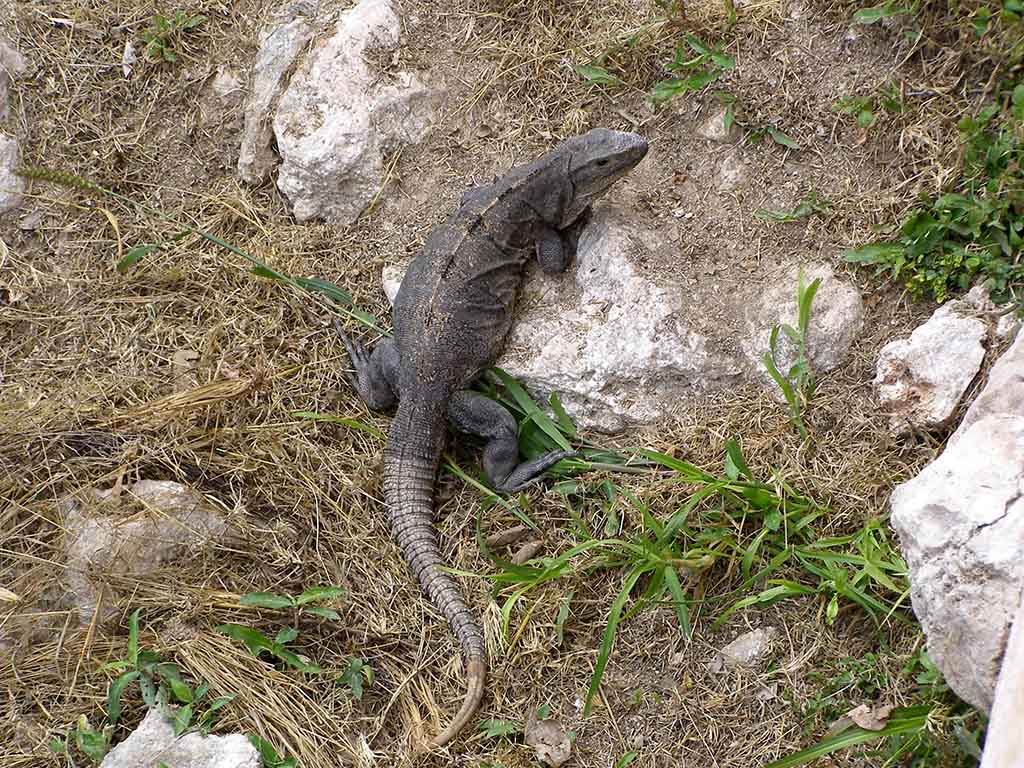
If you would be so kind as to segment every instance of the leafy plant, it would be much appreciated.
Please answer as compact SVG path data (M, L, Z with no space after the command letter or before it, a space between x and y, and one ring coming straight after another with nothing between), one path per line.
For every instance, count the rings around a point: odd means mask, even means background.
M489 576L499 590L510 587L501 608L504 632L509 633L512 611L531 591L544 584L570 575L614 570L622 573L620 589L608 610L605 626L583 712L588 713L612 652L619 625L649 607L665 604L672 605L681 635L688 640L692 631L692 607L683 582L698 576L719 561L739 561L741 572L751 583L768 575L790 557L788 552L776 547L789 538L802 539L822 510L777 478L770 484L757 482L744 460L737 442L728 442L724 477L712 475L693 465L656 452L644 451L643 456L674 473L675 481L696 488L684 504L665 520L659 520L645 504L621 487L614 494L641 523L630 537L597 538L576 509L568 507L579 543L558 556L520 565L497 561L502 570ZM753 569L767 557L774 561L765 569ZM754 521L753 533L736 521ZM608 501L606 489L599 491L603 506ZM566 494L581 498L580 487ZM568 612L567 600L559 608L559 613ZM699 524L689 518L699 516Z
M327 600L335 600L343 596L345 592L344 588L332 586L318 586L307 589L297 596L284 595L268 592L258 592L248 593L242 596L239 602L243 605L260 607L270 609L282 609L289 608L299 613L309 613L326 619L337 620L341 618L336 610L322 606L310 605L310 603Z
M862 128L868 129L876 123L877 114L880 109L890 113L897 114L904 111L904 106L898 90L895 86L891 85L885 88L877 95L862 97L844 97L837 101L833 108L841 114L856 116L857 124Z
M822 757L842 749L888 737L901 736L923 733L927 727L932 708L926 704L920 706L896 708L890 715L886 724L881 730L869 730L853 725L807 749L768 764L765 768L795 768L799 766L808 765Z
M906 765L919 766L944 765L973 768L981 757L980 743L984 730L984 722L978 712L955 697L944 683L938 670L919 646L895 677L888 672L881 654L869 653L862 658L844 660L840 665L839 674L825 679L823 688L801 708L804 719L833 723L826 736L814 745L770 764L767 768L787 768L811 764L820 757L844 749L883 741L862 752L872 765ZM897 677L912 679L917 684L916 691L911 692L912 705L895 709L887 715L882 730L870 731L856 726L848 716L858 704L882 701L898 682ZM811 680L824 678L820 673L812 673Z
M113 726L119 722L121 711L121 699L124 692L132 682L138 682L143 700L147 707L157 707L171 717L176 735L183 733L194 723L193 715L209 691L209 685L204 683L194 688L185 681L177 664L161 660L157 652L139 649L139 609L129 617L128 657L105 665L101 669L122 672L108 687L107 702L107 720ZM217 712L233 700L235 695L215 697L200 716L197 726L202 732L208 732L215 722ZM172 713L167 706L171 701L180 705Z
M753 214L760 219L776 223L788 223L811 217L816 214L823 214L828 212L830 206L828 202L821 199L815 192L811 192L799 202L797 206L790 211L772 211L765 209L760 209Z
M111 738L114 734L114 725L108 725L97 730L91 726L86 715L81 715L76 724L72 736L79 751L93 762L97 763L105 757L107 753L111 751ZM67 752L67 745L61 752Z
M895 0L890 0L884 4L872 7L860 9L853 15L853 24L869 25L885 19L897 16L909 14L913 12L913 8L908 6L899 5Z
M177 10L172 16L168 17L158 14L154 16L150 27L139 35L146 45L144 54L147 60L154 62L176 62L179 56L174 49L175 45L185 33L197 28L206 22L207 17L203 15L191 15L182 10Z
M362 699L364 684L369 685L373 684L375 678L374 669L361 659L352 657L349 662L344 672L338 677L338 681L346 685L349 689L354 699L358 701Z
M486 737L493 739L506 739L510 740L521 736L523 732L523 724L517 721L497 719L489 719L480 723L479 730L483 732Z
M622 84L622 80L603 67L595 64L588 65L574 65L573 70L585 80L589 85L612 86L617 86Z
M735 59L723 53L721 42L712 47L706 45L693 35L686 35L686 44L690 50L681 45L677 50L674 60L666 66L669 71L687 75L683 77L678 76L657 82L650 93L650 100L656 107L683 93L701 90L716 80L725 72L734 68L736 64Z
M291 643L298 637L298 630L289 627L281 629L273 640L258 630L235 623L226 623L215 627L215 631L242 642L257 659L265 654L275 657L287 666L302 672L312 674L319 674L323 671L318 665L310 663L307 657L301 656L286 646Z
M248 734L247 738L257 751L265 768L297 768L297 759L293 757L285 757L280 755L272 744L255 734Z
M727 133L734 124L744 129L746 141L752 144L757 144L767 136L771 138L775 143L793 150L800 150L800 144L787 134L773 124L764 122L752 122L741 118L741 104L735 95L726 91L717 91L714 96L725 106L723 117L723 127Z
M156 708L171 720L176 736L193 727L206 734L214 725L219 712L234 699L234 695L215 697L203 709L199 707L211 688L205 683L193 688L183 677L177 664L162 660L156 652L139 648L139 609L129 616L129 632L126 657L103 665L100 670L121 673L108 685L105 724L98 729L92 727L84 714L80 717L70 735L70 741L83 754L94 761L100 761L110 749L112 736L121 716L123 695L133 683L138 683L142 698L147 707ZM68 739L56 736L49 743L50 750L59 754L67 753ZM201 709L200 716L196 718L195 713Z
M769 340L769 351L762 356L762 361L769 374L782 391L790 412L791 420L798 430L802 438L806 439L808 434L802 415L808 399L813 393L815 382L814 373L807 355L807 336L813 300L821 281L817 278L809 285L805 285L803 271L800 269L797 293L798 321L796 329L785 323L772 328ZM777 366L779 330L784 333L795 349L795 358L787 373L783 375Z
M1024 82L1003 90L1000 101L984 108L976 118L965 118L958 123L964 143L962 176L952 190L915 208L892 239L874 242L844 253L845 260L876 267L876 274L885 273L904 284L912 296L931 296L941 303L955 292L969 289L976 281L984 281L994 302L1021 305L1020 291L1024 284L1024 264L1020 259L1024 238Z

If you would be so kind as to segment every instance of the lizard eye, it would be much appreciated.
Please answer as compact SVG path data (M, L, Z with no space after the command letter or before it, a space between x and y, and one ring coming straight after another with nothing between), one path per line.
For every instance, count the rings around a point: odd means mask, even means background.
M600 159L602 160L598 160L596 164L601 167L602 167L607 165L609 161L606 159Z

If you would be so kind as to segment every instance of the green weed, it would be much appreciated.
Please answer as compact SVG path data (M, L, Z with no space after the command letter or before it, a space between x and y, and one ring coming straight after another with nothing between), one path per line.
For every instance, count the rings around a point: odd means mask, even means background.
M144 703L149 708L156 708L171 720L175 735L180 735L193 728L205 734L213 727L221 710L234 700L234 695L215 697L203 703L211 687L206 682L194 687L185 680L177 664L163 660L156 652L139 648L139 609L129 616L129 631L126 657L103 665L100 670L120 673L107 687L105 723L98 729L92 727L87 717L82 714L70 736L70 741L83 755L96 762L101 761L111 747L112 737L121 717L123 696L132 685L137 683ZM51 751L61 754L68 752L68 737L55 737L48 743Z
M298 768L297 758L281 756L273 745L256 734L248 734L247 738L259 754L264 768Z
M790 211L773 211L765 209L760 209L754 213L756 218L775 223L789 223L808 218L817 214L823 214L829 212L830 204L826 201L821 199L816 193L812 191L798 203L796 207Z
M523 724L517 721L498 719L489 719L480 723L478 728L487 738L498 740L512 740L519 737L523 734Z
M168 703L173 702L179 706L170 715L177 736L194 725L203 733L208 732L215 722L219 711L234 699L234 695L213 698L195 721L194 716L209 690L209 684L203 683L194 688L185 681L178 666L172 662L162 661L156 652L139 649L139 609L129 617L128 658L105 664L102 670L122 672L109 686L107 698L107 721L114 726L119 721L121 710L121 697L130 684L138 682L143 700L147 707L158 707L161 711L168 712Z
M791 768L808 764L830 753L876 742L882 743L862 751L861 755L873 765L887 766L904 765L920 766L943 765L960 768L974 768L981 755L980 744L985 726L978 713L955 697L944 683L938 670L919 646L896 676L891 678L878 654L870 653L859 659L847 659L840 666L839 674L824 681L822 690L801 708L804 719L834 723L827 736L812 746L770 764L767 768ZM885 727L879 731L869 731L842 720L843 716L861 703L882 701L899 682L898 678L909 678L917 684L911 698L919 703L895 709L889 714ZM956 744L954 755L949 747Z
M738 561L744 577L752 584L768 575L790 557L784 550L788 540L803 540L811 522L823 512L777 477L771 485L755 481L735 441L729 441L724 476L711 475L693 465L656 452L642 452L647 459L673 472L675 481L696 488L684 504L666 519L661 520L641 501L624 489L615 488L613 497L638 523L632 536L598 537L570 501L586 503L588 492L580 486L562 490L578 543L560 555L519 566L496 560L501 570L488 576L498 591L508 589L501 610L504 632L509 633L512 611L531 591L548 582L570 576L582 576L597 571L621 572L620 589L610 605L583 712L588 713L609 659L620 624L651 606L671 605L682 637L690 639L694 606L684 585L721 561ZM597 495L601 508L607 509L610 489L602 482ZM569 611L567 598L559 607L562 624ZM753 568L767 557L774 561L765 568ZM620 523L609 527L607 513L603 530L618 530ZM754 534L744 523L753 522Z
M163 62L173 63L179 59L175 47L186 33L199 27L207 21L207 17L203 15L191 15L182 10L178 10L172 16L168 17L158 14L154 16L150 27L139 35L146 45L144 54L147 60L154 63Z
M676 76L656 83L649 96L653 105L658 106L684 93L700 91L718 79L725 73L736 66L736 60L722 52L723 42L709 47L692 35L686 35L686 46L681 46L677 49L675 59L665 66L671 72L686 76Z
M863 25L871 25L888 18L892 18L897 16L913 14L916 3L910 6L901 5L894 0L890 0L884 4L861 9L854 13L853 18L853 23Z
M359 658L351 658L344 672L337 678L337 682L344 684L349 690L353 698L359 702L362 698L364 690L364 685L371 686L376 678L372 667Z
M769 340L769 351L762 356L762 361L769 374L782 391L790 412L790 418L804 440L809 436L802 415L808 400L815 388L815 376L807 354L807 335L814 297L820 285L820 278L812 281L810 285L805 285L803 272L801 268L797 291L798 321L796 329L785 323L772 328ZM780 329L795 347L795 360L784 376L777 367L778 337Z
M324 670L287 646L297 639L299 632L294 626L282 628L272 641L264 632L236 623L227 623L214 627L216 631L243 643L253 655L259 658L265 654L282 662L288 667L310 674L319 674ZM307 589L297 596L285 595L268 592L254 592L243 595L239 602L244 605L276 610L288 609L292 611L295 623L302 613L311 614L329 620L339 620L340 616L335 609L324 606L310 605L315 602L336 600L344 594L344 588L333 586L318 586Z
M274 657L289 667L308 674L319 674L323 671L319 666L310 662L307 658L286 647L298 637L298 630L291 627L282 628L272 641L268 636L256 629L235 623L226 623L215 627L216 631L243 643L254 656L259 658L265 654Z
M913 296L932 296L938 303L982 280L988 287L994 302L1023 306L1024 266L1020 258L1024 237L1024 83L1004 88L998 101L985 107L976 118L964 118L958 124L964 144L962 175L951 191L918 206L901 226L898 235L892 239L874 242L843 254L847 261L876 266L876 275L887 272L891 278L902 282Z
M879 111L898 115L906 110L897 86L889 85L879 91L876 95L861 97L842 97L832 108L840 114L854 116L859 127L866 129L872 127L876 122Z
M617 86L622 84L622 80L603 67L595 64L588 65L574 65L573 69L578 74L590 85L609 86Z
M717 91L714 96L725 106L723 121L724 128L728 132L734 124L743 129L745 141L751 144L757 144L766 137L770 137L776 144L796 151L801 148L800 144L780 129L770 123L752 122L742 117L743 112L741 104L734 94L726 91Z
M342 587L326 586L318 586L306 590L297 596L283 595L267 592L255 592L242 595L239 602L243 605L274 609L280 609L291 608L296 614L303 613L312 614L329 620L340 620L340 616L336 610L322 606L310 605L310 603L327 600L336 600L344 595L345 591Z

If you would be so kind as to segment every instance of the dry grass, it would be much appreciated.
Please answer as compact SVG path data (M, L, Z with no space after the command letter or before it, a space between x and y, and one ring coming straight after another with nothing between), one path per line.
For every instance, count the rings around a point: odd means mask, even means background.
M194 237L180 240L123 277L112 268L123 249L175 235L175 226L80 192L37 183L30 189L26 222L4 224L0 280L9 302L0 307L0 584L20 598L0 606L1 762L8 768L61 764L44 745L83 714L100 721L109 676L99 666L124 654L124 616L141 607L145 642L221 693L238 693L223 726L256 732L297 757L304 768L408 764L411 744L437 731L462 693L462 669L447 630L424 603L388 537L380 512L380 443L364 433L292 418L294 410L320 410L386 427L387 417L367 413L340 375L347 362L318 300L247 275L245 264ZM717 3L695 6L688 18L657 22L652 6L631 0L576 2L466 0L447 9L404 2L408 63L439 69L451 95L441 123L454 131L398 158L394 183L377 211L351 227L293 224L273 185L244 190L233 178L238 108L220 110L209 100L208 84L220 63L250 60L270 3L198 3L211 22L193 33L177 66L138 65L131 80L119 75L125 36L140 32L157 7L139 0L19 5L15 32L34 69L13 91L12 124L28 159L95 179L235 244L291 275L317 274L340 283L368 311L387 316L378 283L381 264L412 251L468 182L591 124L641 127L669 157L691 115L680 104L656 113L643 100L684 27L713 38L726 28ZM583 721L576 703L587 688L605 611L619 583L606 575L544 588L515 617L515 637L502 638L496 605L482 579L461 579L465 593L484 618L494 660L484 717L518 719L545 702L577 735L578 765L607 765L630 749L642 753L635 765L752 766L806 742L797 707L816 685L808 675L878 647L866 617L848 610L829 628L816 600L738 615L717 634L705 614L690 646L680 640L668 608L645 614L622 629L595 714ZM627 437L717 470L726 438L740 436L751 468L780 475L833 508L820 533L848 531L885 512L889 489L932 457L938 445L890 442L868 385L878 347L921 315L893 291L864 283L872 318L849 363L825 379L807 416L816 441L802 448L778 405L757 391L726 392L691 404L674 423ZM812 146L838 204L830 217L803 227L758 230L768 249L829 249L865 238L870 223L891 219L922 190L936 188L954 165L950 119L985 93L978 66L955 60L940 40L927 56L888 57L858 88L895 76L928 93L894 130L862 138L829 111L830 94L796 77L779 89L776 71L745 63L725 84L742 98L753 121L785 118L787 130ZM58 499L84 488L141 478L171 479L197 487L224 510L234 534L196 557L177 560L140 580L106 575L121 622L108 624L69 611L60 584L64 560ZM281 621L238 604L239 594L262 589L296 593L313 584L342 584L348 591L342 623L302 620L299 644L325 668L340 670L351 655L365 659L378 673L362 702L353 702L339 685L275 671L211 628L230 620L274 630ZM489 572L468 532L480 512L475 491L442 478L439 523L446 556L462 570ZM749 623L783 628L776 665L763 673L712 674L705 667L713 651ZM749 62L767 62L789 33L783 7L763 2L742 10L736 38ZM421 758L423 764L530 766L530 750L469 733L447 757ZM571 541L561 497L534 495L529 502L552 553ZM570 67L602 57L627 85L612 95L584 87ZM674 509L678 491L636 477L623 483L663 514ZM551 649L557 602L570 587L577 591L564 648ZM914 649L914 632L886 627L887 658L896 664ZM408 195L423 175L447 183L426 205ZM642 193L652 210L671 201L661 176ZM709 596L735 587L735 574L715 572L707 585ZM822 35L842 36L835 12L814 22ZM497 507L483 519L488 532L514 522ZM751 199L726 201L725 218L754 207ZM754 695L768 682L779 683L779 697L761 702ZM768 148L766 179L780 179L782 165ZM123 720L134 724L143 714L135 697ZM463 467L476 461L471 447L457 445ZM910 688L906 680L888 694L900 702ZM622 43L641 29L636 46Z

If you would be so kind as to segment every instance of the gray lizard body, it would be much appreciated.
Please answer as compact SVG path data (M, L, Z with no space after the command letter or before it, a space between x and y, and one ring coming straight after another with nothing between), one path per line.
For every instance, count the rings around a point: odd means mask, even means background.
M449 727L433 741L436 746L446 743L468 722L482 698L487 666L483 632L450 576L438 568L443 564L433 523L433 486L449 419L458 430L486 438L482 466L496 488L504 493L521 489L542 472L571 454L559 451L519 464L516 422L508 410L467 388L501 353L510 327L526 264L534 252L546 273L564 272L575 253L577 241L593 202L646 156L647 142L635 134L596 129L568 140L534 162L514 169L492 184L471 189L463 197L459 208L433 231L402 282L393 307L394 338L379 342L372 355L338 329L356 369L358 391L370 408L382 410L399 401L385 450L384 477L385 500L394 534L412 572L432 603L446 618L461 647L466 665L467 691L462 707Z

